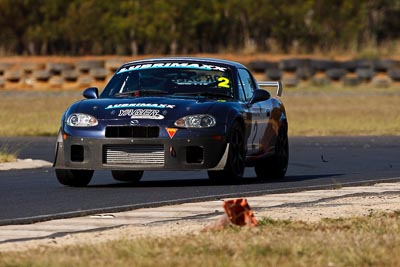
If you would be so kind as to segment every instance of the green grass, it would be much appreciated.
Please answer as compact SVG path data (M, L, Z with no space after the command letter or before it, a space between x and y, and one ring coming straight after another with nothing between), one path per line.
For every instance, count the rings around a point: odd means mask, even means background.
M261 220L261 226L248 228L232 228L217 232L207 232L196 235L190 234L180 236L129 240L120 240L94 245L79 245L60 248L42 248L22 252L0 253L0 266L93 266L97 267L108 266L169 266L173 267L186 266L397 266L400 261L400 212L395 212L364 217L345 219L327 219L317 223L310 223L272 220L268 218Z
M288 116L290 136L327 136L350 135L354 136L367 135L400 135L400 88L393 87L388 89L365 87L346 88L333 85L320 88L303 86L296 88L286 88L283 95L282 99L285 104ZM0 136L43 136L56 135L59 129L61 116L67 107L75 101L83 98L80 91L70 91L66 92L26 92L12 93L2 92L0 106Z

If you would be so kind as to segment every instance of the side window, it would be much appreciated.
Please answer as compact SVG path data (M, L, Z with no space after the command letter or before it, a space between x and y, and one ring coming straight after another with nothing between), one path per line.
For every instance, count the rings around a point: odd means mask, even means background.
M238 96L240 101L246 101L245 93L244 90L243 85L241 81L240 77L238 77Z
M245 97L245 98L247 101L251 99L256 88L256 87L252 78L252 77L248 71L244 69L240 69L238 70L240 79L244 89Z

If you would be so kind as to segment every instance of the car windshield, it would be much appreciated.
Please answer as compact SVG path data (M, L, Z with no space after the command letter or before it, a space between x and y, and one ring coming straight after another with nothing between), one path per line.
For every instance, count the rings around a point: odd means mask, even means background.
M149 64L135 65L120 69L113 77L100 96L104 98L109 97L130 97L166 95L175 96L195 96L223 98L233 98L233 92L232 81L229 68L211 65L182 63L159 63L157 64Z

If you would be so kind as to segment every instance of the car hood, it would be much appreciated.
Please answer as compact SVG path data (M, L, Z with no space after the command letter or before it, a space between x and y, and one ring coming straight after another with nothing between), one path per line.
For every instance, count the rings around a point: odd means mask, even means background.
M140 98L124 98L120 99L116 98L110 99L95 99L83 100L75 104L69 111L71 113L81 113L90 114L100 120L128 119L126 120L137 119L160 120L175 120L181 117L192 114L203 114L209 112L212 107L219 101L215 100L206 99L180 98L156 97L142 97Z

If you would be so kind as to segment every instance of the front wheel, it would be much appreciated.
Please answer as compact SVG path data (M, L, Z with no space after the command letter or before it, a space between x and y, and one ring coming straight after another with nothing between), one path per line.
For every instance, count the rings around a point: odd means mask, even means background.
M286 173L288 166L289 156L289 152L288 139L286 127L281 127L278 134L277 139L275 146L275 151L273 156L264 159L259 161L255 166L255 170L257 177L264 179L270 179L268 178L276 179L280 179L284 177Z
M232 127L228 136L228 140L229 148L227 162L224 170L218 171L208 171L209 179L215 182L235 182L239 181L243 177L245 165L245 154L244 133L242 128L239 122L235 122Z
M128 171L112 170L111 172L114 179L118 181L129 182L139 182L141 179L143 175L144 171Z
M88 185L92 178L94 171L92 170L81 170L61 169L55 169L56 176L59 182L60 183L64 185L76 187L84 187Z

